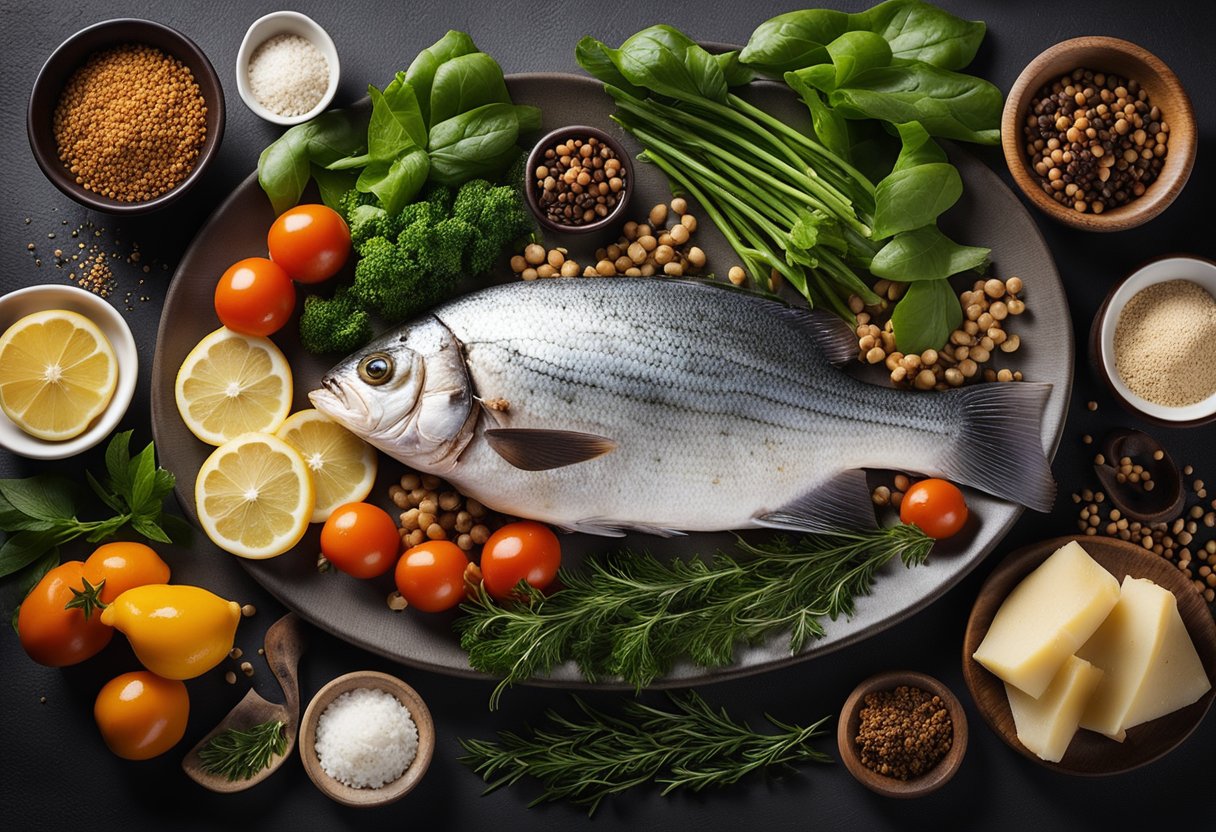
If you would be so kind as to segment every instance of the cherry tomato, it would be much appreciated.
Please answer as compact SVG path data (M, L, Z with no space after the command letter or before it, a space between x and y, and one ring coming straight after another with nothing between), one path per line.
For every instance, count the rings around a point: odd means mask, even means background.
M228 268L217 283L214 299L216 313L221 322L230 329L247 335L267 336L279 330L290 318L294 310L296 301L295 287L287 273L281 266L265 258L254 257L239 261Z
M189 698L185 684L181 681L164 679L148 671L137 671L123 674L108 682L100 691L94 705L95 720L106 744L115 755L130 760L146 760L166 752L180 741L186 730L189 711Z
M68 608L78 593L86 590L85 579L95 589L102 577L80 561L68 561L49 571L21 603L18 620L19 638L28 655L35 661L46 666L59 667L76 664L100 652L110 642L114 629L101 623L99 609L92 604Z
M357 578L371 578L384 574L392 568L400 552L401 540L397 525L388 513L376 506L363 502L340 505L326 521L322 529L320 541L322 553L338 569Z
M350 232L346 223L338 213L324 205L306 204L290 209L278 217L271 227L268 236L268 246L271 259L280 265L294 280L304 283L317 283L332 277L342 268L351 250Z
M409 605L425 612L440 612L458 605L465 597L464 573L469 563L467 556L456 544L445 540L436 540L423 543L408 550L398 561L395 572L396 587Z
M492 534L483 547L480 563L484 584L490 595L500 600L509 597L521 579L540 591L546 588L555 580L561 557L560 544L554 532L543 524L531 521L522 521L505 525Z
M100 594L101 601L108 605L123 592L129 589L150 584L167 584L170 579L170 568L151 547L141 543L121 541L104 544L96 549L85 562L85 574L99 574L105 582Z
M961 530L968 517L968 510L961 490L950 482L939 479L925 479L914 484L906 492L900 504L900 517L902 522L917 526L929 536L935 539L949 538Z

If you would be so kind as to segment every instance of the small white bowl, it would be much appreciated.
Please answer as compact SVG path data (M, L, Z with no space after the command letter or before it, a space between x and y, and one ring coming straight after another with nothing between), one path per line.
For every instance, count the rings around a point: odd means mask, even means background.
M1146 264L1131 274L1111 291L1096 318L1091 339L1091 354L1114 395L1124 406L1156 423L1179 427L1198 426L1210 422L1216 415L1216 394L1199 402L1181 407L1163 405L1142 398L1129 388L1118 373L1114 343L1117 325L1127 303L1139 292L1154 284L1175 280L1186 280L1197 284L1216 297L1216 263L1193 256L1168 256Z
M24 432L0 411L0 445L21 456L37 459L61 459L79 454L98 444L112 433L123 417L132 399L138 377L138 353L130 328L119 312L104 299L95 294L73 286L51 284L34 286L14 291L0 297L0 333L26 315L46 310L59 309L77 312L88 318L99 327L114 349L118 365L117 385L109 405L85 432L71 439L57 442L39 439Z
M340 75L340 65L337 51L329 34L316 22L302 13L291 11L281 11L268 14L258 19L249 27L239 48L236 63L236 78L239 95L245 104L258 116L272 123L288 126L305 122L315 117L328 108L336 92ZM308 112L295 116L281 116L266 108L258 102L249 85L247 68L254 51L269 39L282 34L298 35L310 41L326 59L329 71L329 78L326 90L319 102Z

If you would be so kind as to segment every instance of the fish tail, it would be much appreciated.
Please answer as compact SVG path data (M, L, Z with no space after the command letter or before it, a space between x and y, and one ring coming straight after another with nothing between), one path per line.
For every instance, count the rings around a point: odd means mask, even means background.
M986 384L950 393L959 429L957 440L944 458L941 466L942 474L951 480L1042 512L1050 512L1057 490L1048 460L1042 448L1042 415L1052 385L1018 382Z

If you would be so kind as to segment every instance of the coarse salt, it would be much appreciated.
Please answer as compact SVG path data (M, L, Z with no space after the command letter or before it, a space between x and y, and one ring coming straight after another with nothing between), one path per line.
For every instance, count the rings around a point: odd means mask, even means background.
M247 73L250 90L260 105L280 116L289 117L301 115L313 109L325 94L329 83L329 65L324 55L306 38L292 34L280 34L259 45L250 58Z
M318 720L314 743L321 767L331 777L353 788L379 788L399 778L417 755L418 731L409 711L395 696L381 689L359 688L341 694L323 711Z

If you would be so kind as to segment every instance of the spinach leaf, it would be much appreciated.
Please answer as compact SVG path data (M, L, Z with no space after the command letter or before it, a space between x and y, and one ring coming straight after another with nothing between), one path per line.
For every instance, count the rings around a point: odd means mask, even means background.
M494 175L517 152L515 144L521 131L537 129L540 125L540 113L535 107L497 102L484 105L473 110L462 113L436 125L431 129L428 149L430 156L430 179L440 184L454 185L476 177Z
M427 138L425 127L414 91L410 85L404 81L404 73L399 73L383 92L369 84L369 97L372 103L372 113L367 129L367 152L361 155L344 157L327 166L332 170L345 170L364 167L375 161L391 162L412 148L425 146Z
M357 153L362 149L366 140L367 110L363 108L353 108L345 111L333 110L322 114L311 121L291 128L262 152L258 165L259 182L271 201L274 212L278 214L297 204L311 176L311 164L326 165L346 156Z
M501 68L492 57L484 53L477 52L454 58L441 64L435 74L430 99L430 124L437 124L453 116L490 103L510 103L510 98Z
M931 224L962 196L963 184L957 169L947 162L935 162L898 169L878 183L875 196L876 207L873 231L875 238L883 238Z
M629 82L617 67L612 56L616 51L590 36L584 36L576 46L576 60L581 67L594 77L607 85L624 91L634 98L646 98L647 92Z
M723 68L713 56L681 32L667 25L656 25L640 31L625 41L619 49L605 51L622 75L632 84L646 88L658 94L679 100L704 98L720 102L727 100L728 88Z
M806 9L778 15L760 24L753 32L747 44L740 54L740 61L762 73L777 76L804 68L828 62L827 45L851 29L850 15L839 11L820 9Z
M878 277L907 282L939 280L970 269L981 270L987 265L990 248L963 246L951 240L934 225L929 225L898 234L875 255L870 265L870 272Z
M852 155L852 144L847 121L828 106L817 89L804 81L797 73L786 73L785 79L788 85L799 95L810 111L813 131L823 145L842 159L849 160Z
M317 183L322 203L335 210L339 210L341 199L348 191L356 186L357 174L352 171L334 171L312 163L311 168L311 176Z
M827 50L831 63L827 66L833 69L831 87L820 87L826 91L849 86L852 79L871 69L889 66L892 60L892 52L886 41L881 37L870 32L859 31L845 33L828 45Z
M460 56L477 52L477 48L469 35L462 31L449 30L438 42L420 52L408 68L405 79L414 90L423 117L427 124L434 124L430 116L430 105L433 81L439 67L445 62Z
M741 63L738 50L724 53L714 54L714 59L718 64L729 88L744 85L754 80L756 76L755 72Z
M916 122L895 125L901 141L901 149L893 168L894 171L905 170L916 166L948 161L944 151L932 138L922 125Z
M374 193L383 207L390 215L397 215L421 189L427 179L430 163L426 150L420 147L413 147L392 160L376 160L367 165L360 174L356 184L358 191Z
M911 284L892 312L891 320L898 349L906 354L918 354L929 349L937 349L949 339L951 333L961 324L963 315L958 298L946 280L932 280Z

